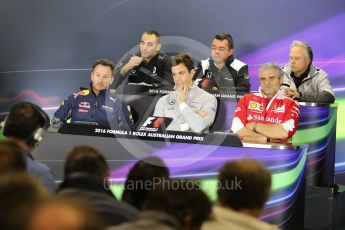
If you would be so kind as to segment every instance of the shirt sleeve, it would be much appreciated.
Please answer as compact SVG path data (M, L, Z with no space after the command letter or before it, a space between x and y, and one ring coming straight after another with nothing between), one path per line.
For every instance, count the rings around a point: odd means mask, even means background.
M202 79L203 75L203 71L202 67L201 62L198 62L197 66L195 68L195 73L193 77L193 80L200 79Z
M170 85L174 85L174 83L171 72L171 65L172 67L171 61L169 56L164 56L163 60L162 61L162 68L161 75L160 77L167 81Z
M157 101L153 115L154 116L161 117L165 117L164 111L165 99L166 97L165 96L161 98Z
M121 104L122 108L121 111L119 115L120 124L122 124L122 128L129 128L131 129L134 125L133 117L132 115L130 106L126 103L122 101L121 100Z
M249 92L250 90L250 83L249 78L248 67L249 66L245 65L238 71L238 77L235 84L236 85L236 89L243 92Z
M209 128L213 123L215 118L215 116L217 109L217 101L215 97L214 96L210 96L210 98L205 101L201 109L202 111L206 111L207 115L204 117L200 116L200 115L193 111L189 105L183 107L181 112L184 118L192 131L199 133L203 132Z
M284 74L283 77L283 83L281 85L280 89L291 88L295 90L297 90L295 85L289 74L287 72L286 67L285 67L282 69Z
M245 95L238 101L237 106L235 110L232 122L231 131L234 133L238 132L238 131L244 127L247 122L247 102L246 104L247 98L249 96Z
M287 107L286 108L286 113L282 124L284 128L288 133L288 138L290 138L293 136L297 129L299 120L300 112L300 108L298 104L293 100L288 100L290 101Z
M115 88L119 86L123 81L127 79L126 77L127 77L129 71L124 75L125 76L121 75L121 70L124 65L127 64L133 54L129 54L117 65L114 71L114 82L112 84L113 87Z
M64 102L61 102L60 106L56 112L54 113L53 120L54 122L58 123L58 121L65 123L70 117L71 119L72 110L74 106L76 99L77 96L73 95L70 95L70 96L63 101Z
M319 73L320 74L319 79L317 83L317 93L300 92L302 93L300 100L301 101L311 102L328 103L333 103L335 100L334 93L329 80L328 76L326 72L321 70Z

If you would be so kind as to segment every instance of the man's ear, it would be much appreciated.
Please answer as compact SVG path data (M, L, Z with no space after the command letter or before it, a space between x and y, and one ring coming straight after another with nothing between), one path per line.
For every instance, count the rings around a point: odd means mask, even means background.
M230 49L229 53L230 51L230 56L233 55L233 49Z
M156 52L160 51L162 45L161 44L160 42L157 46L156 51Z
M190 74L194 76L196 71L195 70L194 68L190 70Z
M281 86L284 80L284 76L281 76L279 80L280 84Z
M113 76L115 75L112 75L110 83L110 86L113 82L115 77Z

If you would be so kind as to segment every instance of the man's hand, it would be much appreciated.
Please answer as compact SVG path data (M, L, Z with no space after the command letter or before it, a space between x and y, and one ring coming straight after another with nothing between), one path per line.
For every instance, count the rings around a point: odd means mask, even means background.
M255 122L250 122L252 123L247 123L245 124L245 128L249 129L249 130L253 131L253 126Z
M299 92L293 89L289 88L285 88L284 91L284 95L293 99L300 98L300 96Z
M208 115L207 111L201 110L197 112L196 112L199 116L204 117L206 117Z
M177 101L179 104L185 102L186 102L188 95L189 87L187 85L183 85L183 86L178 88L177 91Z
M138 56L132 56L126 65L128 65L128 66L131 70L132 68L138 66L142 61L144 59Z
M127 63L128 64L126 64L121 68L120 73L123 76L130 70L137 66L142 62L143 58L142 58L138 56L132 56Z

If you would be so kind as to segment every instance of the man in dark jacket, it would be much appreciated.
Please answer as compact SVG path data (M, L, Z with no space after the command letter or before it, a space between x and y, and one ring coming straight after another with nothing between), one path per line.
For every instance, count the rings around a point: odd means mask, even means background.
M35 160L32 154L31 154L39 142L43 139L43 135L44 131L48 128L49 124L49 117L41 108L34 104L27 102L20 102L12 107L6 120L2 123L4 136L10 138L14 139L19 144L22 149L22 153L26 161L27 169L30 175L38 178L42 183L45 187L52 191L56 188L54 176L50 168L44 164Z
M100 125L126 129L131 128L133 124L132 116L128 105L115 95L112 95L108 89L114 79L113 71L115 67L114 63L110 60L106 59L100 59L95 62L92 68L90 88L82 90L71 95L61 103L60 108L55 113L52 122L55 127L59 127L69 119L73 122L92 122Z
M233 90L246 92L250 92L250 85L248 71L248 66L244 63L234 58L233 50L234 48L234 43L231 35L224 33L219 33L213 38L211 46L211 57L198 63L194 77L194 79L202 79L202 81L206 81L208 79L212 79L213 84L207 83L209 84L199 84L199 86L207 85L211 87L208 88L213 91L224 90ZM204 88L208 89L206 86Z
M64 168L65 178L58 190L57 194L63 196L84 198L86 201L104 222L107 226L120 224L120 223L132 220L137 216L138 212L135 208L125 203L119 202L108 188L106 180L109 174L109 168L103 155L93 148L86 146L77 146L68 154Z
M140 50L139 54L135 55L131 54L121 63L119 68L117 71L119 76L117 85L123 81L128 76L128 83L135 83L133 84L143 83L149 85L166 85L173 84L171 73L171 62L169 57L165 54L159 51L161 50L160 34L155 31L146 31L141 35L140 46Z
M143 210L138 216L137 220L122 224L113 228L109 228L106 230L127 230L131 229L164 230L175 230L179 229L190 230L196 230L200 229L203 222L208 219L211 213L211 204L206 195L202 191L198 183L188 180L179 179L181 180L163 180L162 183L156 185L155 189L148 196L143 205Z

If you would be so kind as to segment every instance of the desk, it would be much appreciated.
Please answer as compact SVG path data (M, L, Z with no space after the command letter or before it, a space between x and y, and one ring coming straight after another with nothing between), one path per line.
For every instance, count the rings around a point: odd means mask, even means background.
M163 142L153 138L151 139L129 138L124 135L120 138L103 137L53 133L47 132L44 140L35 151L34 155L38 160L43 162L52 168L58 179L62 180L63 174L63 165L66 154L73 146L84 144L90 145L99 150L104 154L111 168L111 181L113 191L118 194L130 168L137 160L144 157L153 155L161 157L170 169L171 176L175 178L186 178L199 179L204 190L212 200L216 200L216 189L217 183L216 178L218 170L225 162L242 158L253 158L262 162L272 173L273 184L272 185L272 194L267 203L265 209L261 218L266 221L280 225L283 229L298 229L303 226L305 171L307 152L307 146L296 147L276 144L269 145L246 145L242 147L224 146L208 142L190 143L175 141ZM213 134L213 141L224 137L221 135Z
M299 146L305 144L309 144L307 162L308 166L307 173L307 184L313 186L328 186L334 184L335 147L336 141L337 104L325 104L300 102L300 120L298 129L292 140L293 145ZM215 121L209 132L230 132L233 115L236 108L237 100L244 94L239 92L222 92L213 94L217 97L218 103L218 108ZM156 102L163 94L169 92L164 89L151 90L147 89L144 93L135 95L125 94L122 95L123 99L128 101L138 118L143 119L148 116L152 115Z

